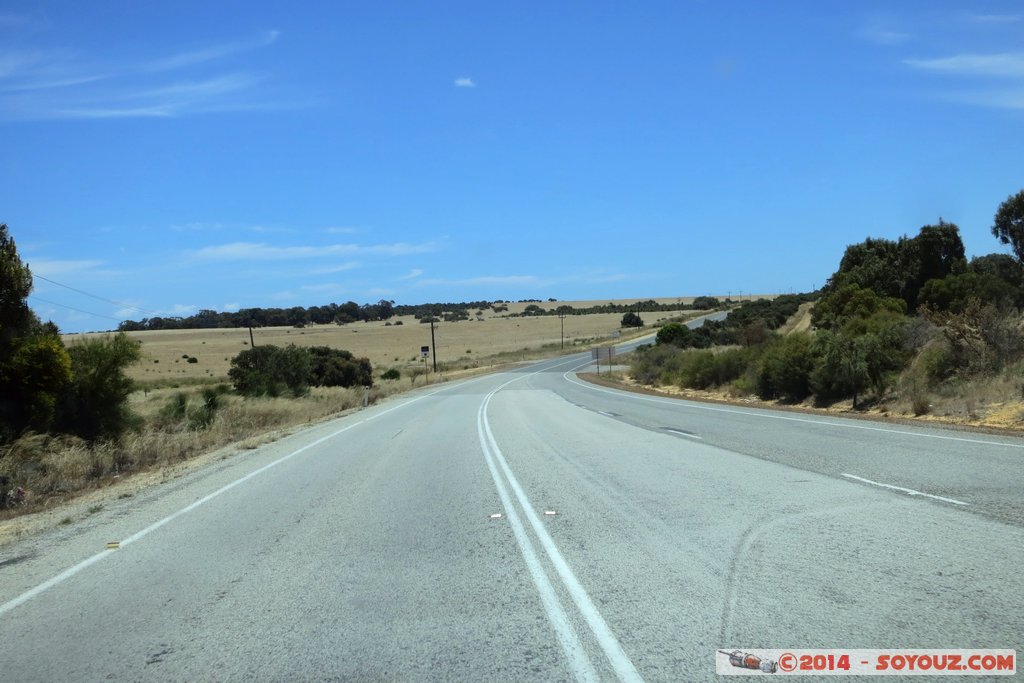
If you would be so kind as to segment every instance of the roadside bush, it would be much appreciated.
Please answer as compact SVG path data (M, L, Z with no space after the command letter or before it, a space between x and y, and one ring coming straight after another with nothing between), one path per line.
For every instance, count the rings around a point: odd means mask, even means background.
M622 327L633 327L637 328L645 326L641 318L636 312L627 312L622 317L620 325Z
M115 335L81 341L72 344L68 350L72 367L72 379L61 399L56 422L59 430L89 440L105 437L117 437L140 422L128 408L128 399L134 384L124 373L125 369L140 358L140 344L122 332Z
M401 375L400 370L396 368L391 368L383 373L381 376L382 379L392 381L400 379Z
M306 350L290 345L284 348L271 345L264 345L244 350L233 358L228 374L238 393L251 396L278 396L288 391L294 396L304 395L308 391L311 373L311 356Z
M320 346L307 349L311 361L309 383L314 386L338 386L342 387L363 386L373 386L372 365L367 358L355 358L350 351Z
M757 374L757 393L763 399L780 398L798 402L811 394L811 375L815 363L811 338L807 333L794 333L781 338L766 349L759 363Z

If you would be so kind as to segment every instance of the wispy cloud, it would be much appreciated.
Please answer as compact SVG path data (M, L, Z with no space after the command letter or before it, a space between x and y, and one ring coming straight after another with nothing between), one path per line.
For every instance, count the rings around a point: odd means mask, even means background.
M235 54L252 50L270 45L277 41L281 32L273 30L254 40L242 42L227 43L184 52L165 58L156 60L147 64L144 68L150 71L164 71L178 69L220 59Z
M423 269L415 268L405 275L399 278L401 280L409 280L417 278L424 274L425 271Z
M339 265L315 269L307 272L314 274L330 274L348 271L359 268L361 264L357 262L348 262Z
M1008 52L1006 53L978 54L962 54L946 57L927 59L906 59L903 63L918 69L939 73L953 75L995 77L1024 77L1024 53L1018 52Z
M323 229L323 232L330 234L353 234L359 231L356 227L338 226L336 227L328 227Z
M1017 23L1024 20L1024 14L974 14L969 16L971 20L977 23L988 24L1008 24Z
M890 46L900 45L909 41L914 37L910 34L905 32L885 28L877 26L871 26L860 29L857 34L860 38L879 45Z
M246 69L215 72L217 60L268 46L277 41L278 32L270 31L250 41L228 43L182 53L136 66L137 60L120 66L102 65L84 55L69 50L29 51L0 48L0 118L11 120L146 118L161 118L221 112L295 108L309 104L266 92L272 86L264 76Z
M463 76L455 79L453 84L457 87L462 88L475 88L476 84L473 79L467 76Z
M64 260L42 259L30 259L28 264L33 274L39 275L45 277L55 277L70 273L79 273L92 270L104 264L102 261L94 260Z
M337 244L318 246L276 246L263 243L236 242L207 247L191 252L195 258L208 261L267 261L321 258L332 256L365 254L389 256L396 256L430 252L436 249L434 243L416 244L402 243L369 245L347 244Z

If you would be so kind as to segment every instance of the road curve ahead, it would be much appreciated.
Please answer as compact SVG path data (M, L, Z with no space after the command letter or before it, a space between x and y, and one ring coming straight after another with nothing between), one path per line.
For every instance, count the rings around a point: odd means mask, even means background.
M1024 541L1022 504L1024 440L675 401L618 392L583 383L573 374L590 360L579 354L477 379L431 387L235 456L107 508L88 519L0 549L0 666L5 680L216 680L713 681L716 648L1011 648L1024 653Z

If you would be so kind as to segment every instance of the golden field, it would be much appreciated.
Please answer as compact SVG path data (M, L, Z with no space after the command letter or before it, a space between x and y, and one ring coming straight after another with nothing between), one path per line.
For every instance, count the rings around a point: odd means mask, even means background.
M431 345L430 326L407 315L386 321L360 322L343 325L310 325L303 328L283 327L253 328L255 344L318 346L346 349L358 357L368 357L378 373L393 366L404 370L424 365L419 356L421 347ZM521 312L530 302L508 304L510 311L497 314L488 309L478 318L471 309L469 321L435 323L437 362L450 366L471 367L499 355L505 360L515 360L515 352L561 345L561 320L555 316L506 318L508 313ZM226 377L232 357L250 345L248 328L150 331L128 333L142 343L142 361L131 368L129 374L135 381L182 380ZM567 316L564 320L565 349L581 348L603 339L611 339L618 332L622 313ZM682 314L693 298L654 299L660 303L678 304L678 310L640 314L648 327L660 320ZM547 309L567 304L578 308L609 303L627 304L648 299L542 302L537 304ZM64 340L70 344L86 335L67 335ZM189 356L198 359L195 363L188 362Z

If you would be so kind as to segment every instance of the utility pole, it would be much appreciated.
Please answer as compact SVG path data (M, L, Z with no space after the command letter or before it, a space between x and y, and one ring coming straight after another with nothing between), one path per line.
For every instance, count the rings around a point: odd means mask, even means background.
M433 372L436 373L437 371L436 352L435 331L433 316L431 316L431 320L430 324L431 328L431 333L433 361Z
M250 339L251 345L250 343L251 348L255 348L252 326L250 324L249 329Z

